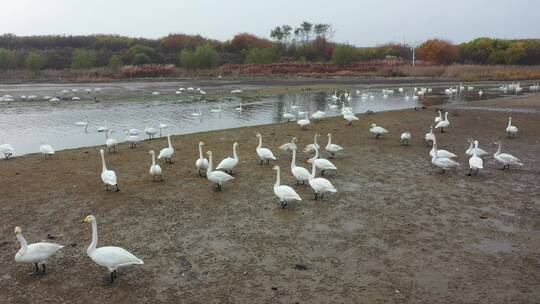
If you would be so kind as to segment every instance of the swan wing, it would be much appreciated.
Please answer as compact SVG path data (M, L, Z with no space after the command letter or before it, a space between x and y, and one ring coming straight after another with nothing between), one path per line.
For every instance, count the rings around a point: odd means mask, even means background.
M207 179L214 183L221 183L234 179L232 176L224 172L220 171L214 171L207 173Z
M157 158L160 159L165 158L169 158L174 154L174 150L171 148L165 148L161 150Z
M111 246L107 246L98 248L89 254L91 259L96 263L101 266L108 267L111 271L119 267L135 264L144 264L144 262L123 248Z
M337 168L333 163L326 159L317 159L316 158L315 163L317 167L318 168L326 170L337 170Z
M313 189L317 192L337 192L337 191L333 185L327 179L323 178L317 178L310 180L310 184Z
M53 255L59 250L65 246L53 243L41 242L29 244L27 250L23 256L18 252L16 256L16 261L25 262L43 262Z
M301 198L294 189L289 186L281 185L282 186L275 187L274 190L275 194L281 199L288 201L289 200L296 200L301 201L302 199Z
M207 159L205 158L198 158L196 162L196 166L198 169L205 170L208 168L209 164Z
M472 170L472 168L483 169L483 161L480 157L476 156L475 158L474 156L469 159L469 165Z
M101 175L102 181L106 184L113 186L115 186L117 183L117 178L116 173L112 170L104 170Z
M455 154L450 152L446 150L437 150L437 155L438 157L447 158L453 158L458 157Z
M504 163L509 164L518 165L523 166L523 165L519 159L512 155L507 153L502 153L498 155L498 159L499 157Z
M275 160L276 159L272 152L267 148L261 148L256 150L260 158L265 159L271 159Z
M238 161L233 158L229 157L227 157L220 162L216 168L216 170L227 169L231 169L235 167L237 165Z
M297 180L306 180L309 178L310 174L308 170L302 167L295 167L290 170Z

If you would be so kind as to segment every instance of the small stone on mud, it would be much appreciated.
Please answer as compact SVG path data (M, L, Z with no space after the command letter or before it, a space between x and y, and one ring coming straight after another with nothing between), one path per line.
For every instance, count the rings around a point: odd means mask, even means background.
M56 236L52 235L54 234L49 233L48 235L47 233L47 238L50 239L56 239Z
M304 271L308 269L308 266L301 264L295 264L294 269L302 271Z
M70 245L71 247L75 247L79 245L76 243L71 243Z
M489 217L486 215L480 215L479 217L482 219L486 219Z
M279 288L275 287L271 287L272 290L277 290Z
M180 266L181 270L186 271L192 268L192 267L191 263L187 260L188 259L182 258L180 262Z

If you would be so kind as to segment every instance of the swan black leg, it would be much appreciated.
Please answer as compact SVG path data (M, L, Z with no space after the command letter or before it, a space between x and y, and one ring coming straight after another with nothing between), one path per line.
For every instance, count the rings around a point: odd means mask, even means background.
M285 209L287 205L287 202L283 200L281 200L280 205L281 205L281 209Z
M325 176L324 175L325 170L322 170L321 172L321 176Z
M315 201L316 199L317 201L318 195L315 191Z
M321 198L324 198L324 191L321 195Z
M118 185L117 183L115 192L119 192L120 190L118 186Z
M42 274L46 274L46 265L44 264L42 264Z
M441 133L444 133L444 128L441 128Z
M262 167L263 163L263 160L261 159L260 164ZM7 159L7 158L6 157L6 159Z

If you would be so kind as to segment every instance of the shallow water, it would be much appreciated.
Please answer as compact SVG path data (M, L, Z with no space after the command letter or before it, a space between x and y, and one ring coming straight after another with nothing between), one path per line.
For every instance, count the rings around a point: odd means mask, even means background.
M407 99L398 92L385 98L380 90L361 90L375 98L362 98L360 94L354 94L350 102L333 102L329 98L332 94L325 92L306 92L254 97L244 97L240 95L228 95L212 98L209 94L207 98L214 101L204 101L201 94L164 95L151 96L150 92L127 92L121 96L121 89L104 87L97 93L87 93L80 87L77 92L68 92L69 95L77 94L82 97L82 102L61 101L56 105L46 102L20 103L0 106L0 138L11 144L16 150L16 155L20 155L38 152L42 140L51 145L57 150L100 145L105 143L105 133L98 133L97 128L104 125L117 131L113 136L121 142L125 137L123 131L125 127L136 128L142 131L146 125L157 128L160 123L168 124L168 128L163 130L163 134L184 134L221 129L268 124L284 121L281 117L285 111L293 112L302 111L325 111L329 117L341 115L341 107L350 105L355 113L375 112L411 108L423 105L443 104L449 102L463 102L468 98L475 99L476 95L449 98L442 93L445 88L434 88L431 94L418 100ZM81 127L76 126L75 122L85 120L89 120L88 133ZM496 90L485 89L485 98L499 96ZM103 101L114 95L114 101L94 103L85 101L92 100L95 96ZM412 96L412 88L406 88L405 95ZM334 104L338 105L337 109L328 108ZM200 109L200 116L192 116ZM242 111L236 110L242 103ZM297 110L290 109L290 106L296 106ZM146 139L146 134L142 133L142 137ZM5 89L2 94L8 94Z

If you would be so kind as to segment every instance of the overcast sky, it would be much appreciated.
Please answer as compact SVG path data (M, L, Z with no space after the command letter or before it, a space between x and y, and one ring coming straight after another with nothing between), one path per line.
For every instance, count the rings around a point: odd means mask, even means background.
M170 33L200 34L207 37L226 41L239 32L250 32L267 38L272 27L283 24L296 25L305 20L315 23L331 23L335 30L334 41L347 42L360 46L368 46L390 42L416 42L431 38L444 38L458 43L482 36L504 38L540 38L540 0L451 0L292 0L0 0L0 33L13 33L19 35L65 34L89 34L102 33L154 38L165 36Z

